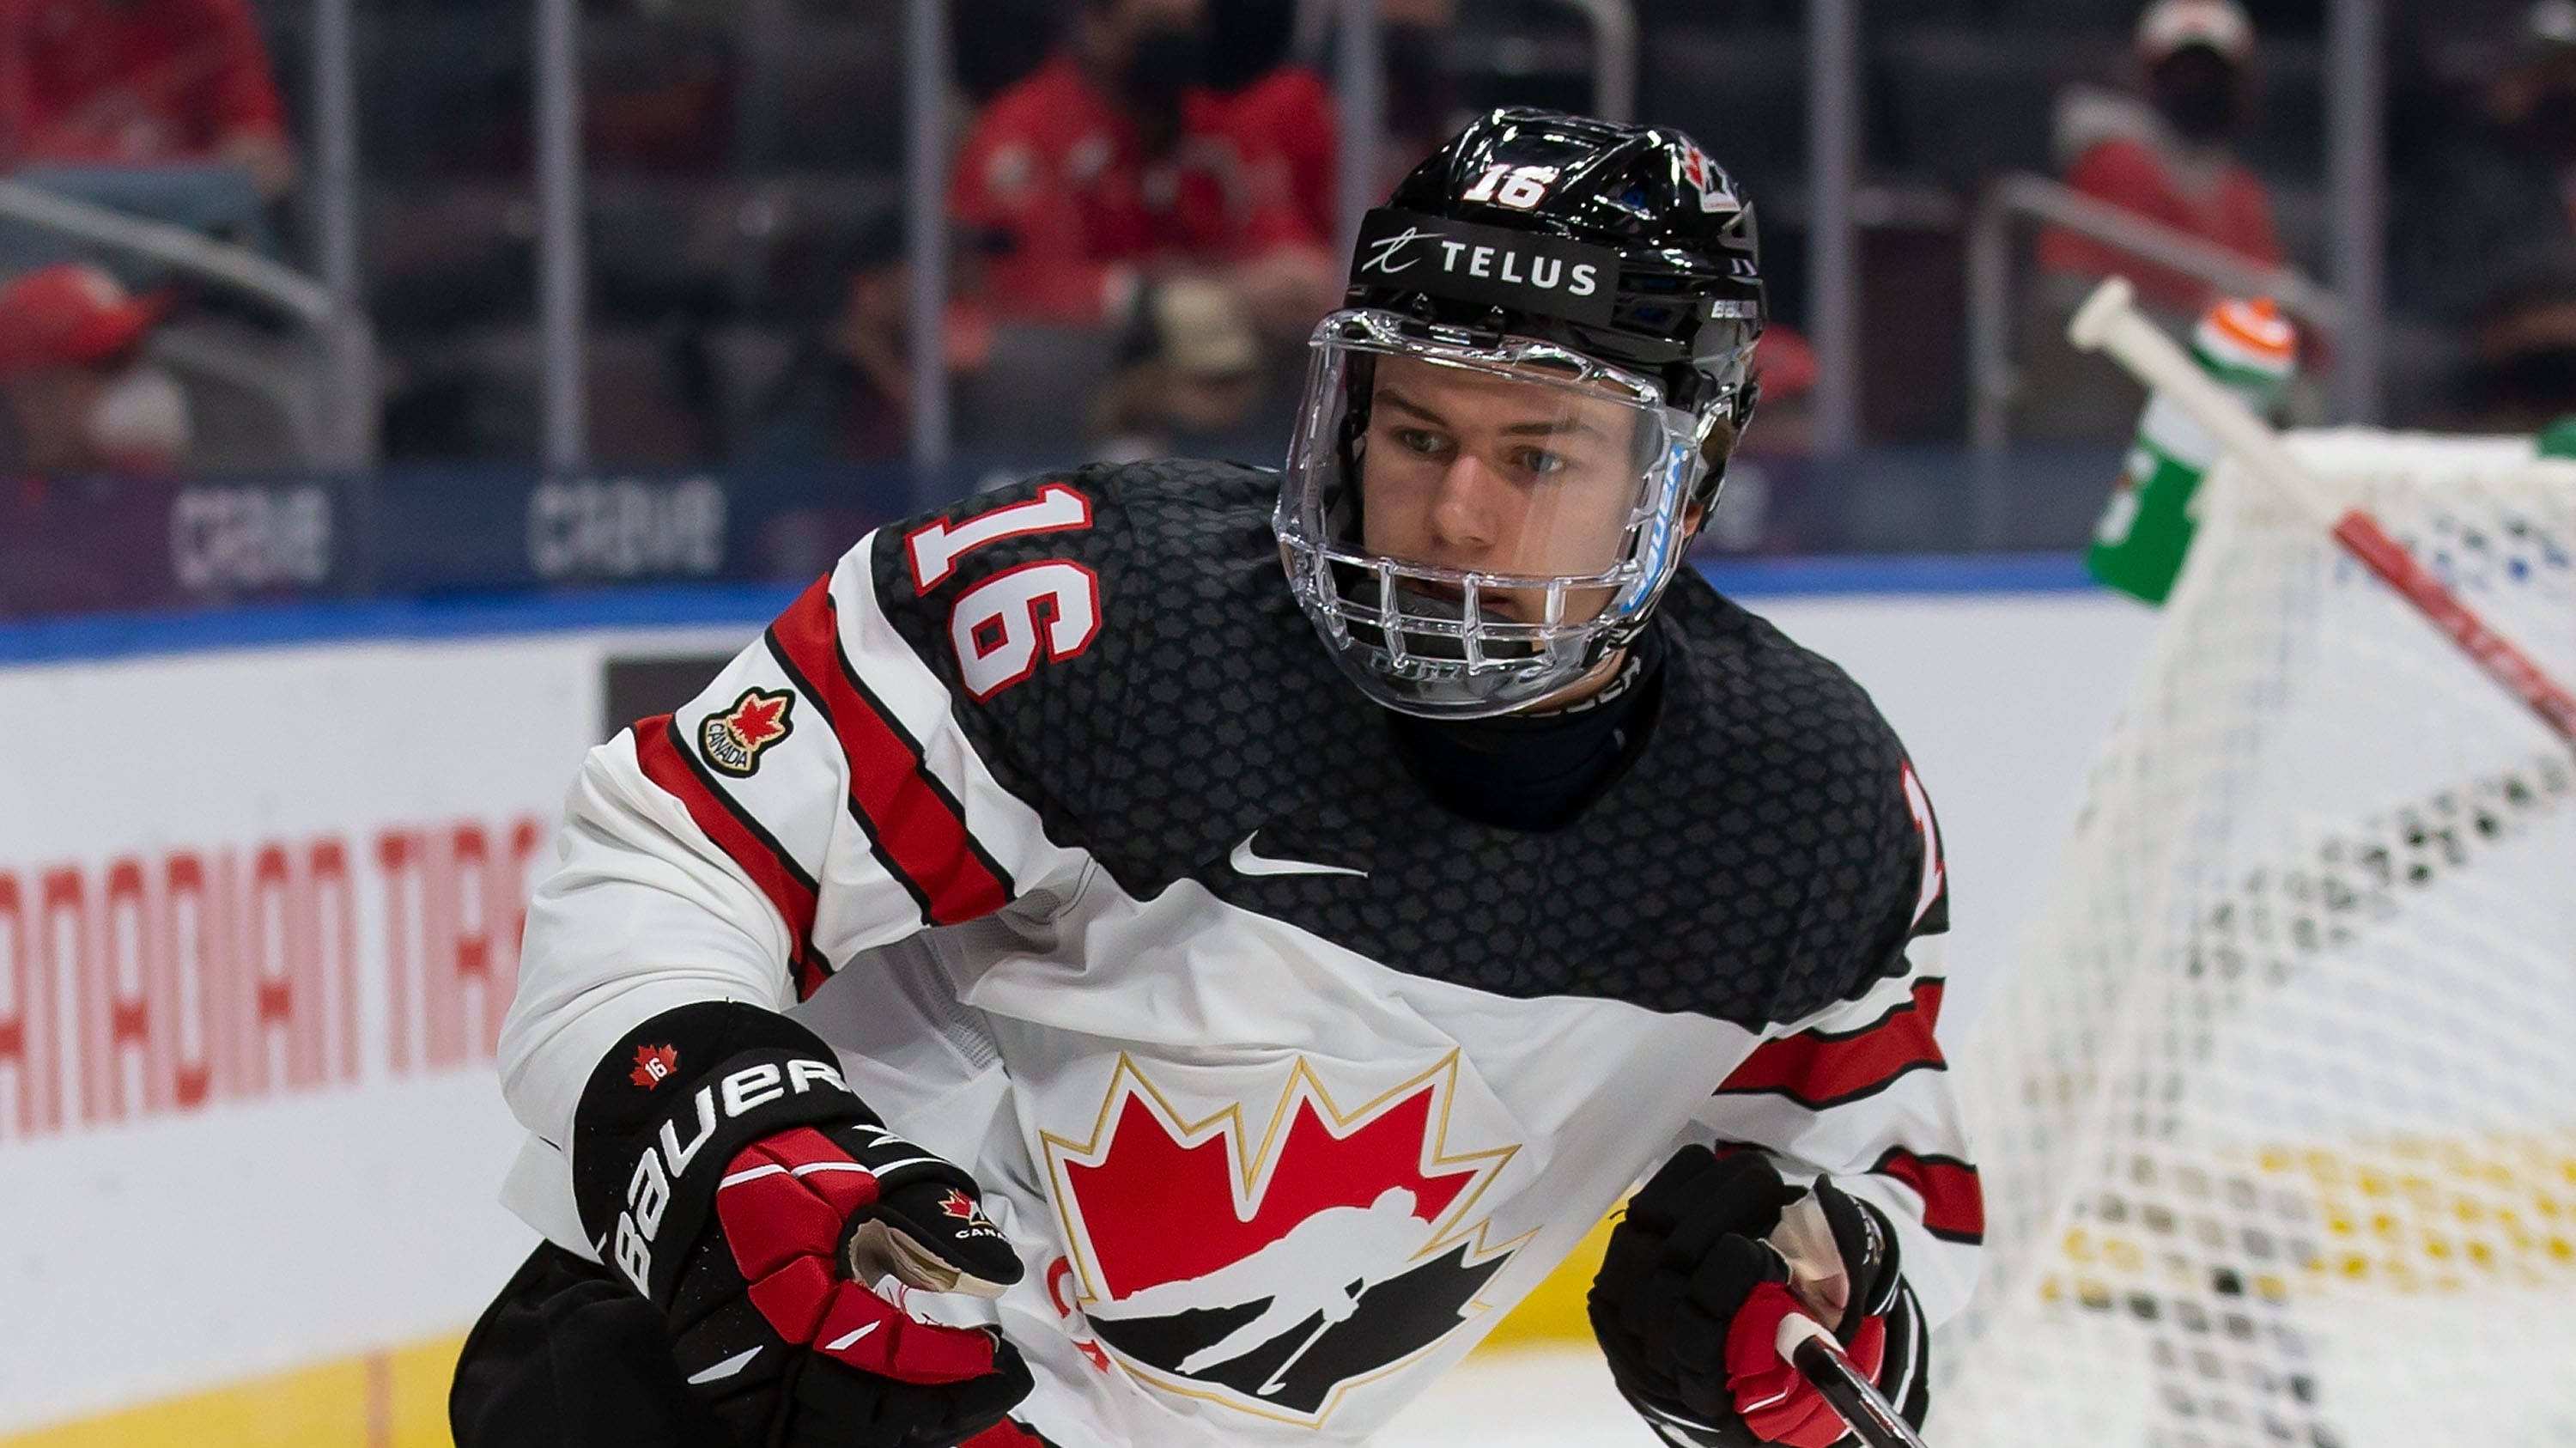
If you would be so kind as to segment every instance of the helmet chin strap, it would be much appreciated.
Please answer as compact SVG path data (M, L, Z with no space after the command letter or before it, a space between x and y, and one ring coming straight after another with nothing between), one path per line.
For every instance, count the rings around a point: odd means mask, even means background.
M1632 655L1630 646L1622 645L1606 654L1592 669L1551 694L1511 712L1507 717L1529 717L1565 712L1587 703L1620 677L1629 666Z

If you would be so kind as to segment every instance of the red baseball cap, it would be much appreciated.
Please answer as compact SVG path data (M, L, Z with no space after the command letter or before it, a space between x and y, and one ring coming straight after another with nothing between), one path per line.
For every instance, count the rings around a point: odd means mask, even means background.
M97 363L131 349L168 310L169 300L164 294L135 298L110 274L85 263L60 263L21 275L0 286L0 381L7 381L48 367Z

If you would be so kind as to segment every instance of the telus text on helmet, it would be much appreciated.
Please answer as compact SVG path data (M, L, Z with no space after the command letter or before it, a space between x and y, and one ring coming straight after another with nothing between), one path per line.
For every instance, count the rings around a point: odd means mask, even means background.
M1590 263L1567 263L1562 257L1528 256L1509 248L1447 240L1441 234L1412 229L1375 241L1377 248L1361 269L1393 276L1422 263L1423 258L1397 260L1408 246L1417 242L1437 242L1441 271L1551 290L1562 286L1571 297L1589 297L1597 291L1599 267Z
M1620 261L1614 251L1564 238L1381 207L1368 214L1359 237L1352 280L1355 286L1392 286L1435 296L1556 316L1597 325L1609 321Z

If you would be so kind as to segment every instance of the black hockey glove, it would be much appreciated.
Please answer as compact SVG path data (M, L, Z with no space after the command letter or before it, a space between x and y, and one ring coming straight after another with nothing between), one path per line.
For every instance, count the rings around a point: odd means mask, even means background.
M663 1013L628 1034L594 1071L577 1112L573 1158L577 1206L603 1260L667 1314L673 1358L689 1385L747 1448L950 1448L996 1423L1033 1385L1025 1364L997 1332L918 1322L887 1297L912 1289L995 1294L1022 1275L1018 1254L981 1211L977 1185L965 1171L891 1134L841 1080L831 1051L807 1030L770 1010L712 1002Z
M1787 1185L1769 1158L1747 1150L1723 1158L1695 1145L1679 1151L1633 1199L1615 1228L1586 1305L1597 1338L1623 1394L1668 1441L1726 1448L1755 1442L1826 1448L1847 1434L1843 1420L1776 1350L1776 1330L1790 1312L1809 1312L1834 1331L1854 1363L1884 1385L1889 1378L1887 1317L1903 1296L1893 1237L1877 1210L1820 1179L1812 1192ZM1809 1307L1789 1292L1790 1265L1775 1242L1789 1243L1801 1262L1800 1287L1810 1300L1841 1305L1839 1313ZM1794 1244L1802 1229L1829 1242ZM1918 1419L1920 1402L1904 1406Z

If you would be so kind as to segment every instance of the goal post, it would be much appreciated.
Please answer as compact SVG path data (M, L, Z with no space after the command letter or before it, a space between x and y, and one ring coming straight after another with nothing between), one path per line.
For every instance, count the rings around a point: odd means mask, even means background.
M1988 1194L1988 1260L1971 1310L1946 1333L1929 1439L1955 1445L2386 1448L2488 1443L2576 1444L2576 749L2292 501L2223 460L2202 487L2199 536L2120 717L2098 754L2047 884L1954 1057ZM2528 439L2458 439L2347 431L2286 439L2331 503L2371 515L2425 568L2553 678L2576 679L2576 463L2536 458Z

